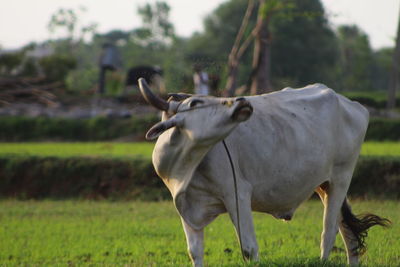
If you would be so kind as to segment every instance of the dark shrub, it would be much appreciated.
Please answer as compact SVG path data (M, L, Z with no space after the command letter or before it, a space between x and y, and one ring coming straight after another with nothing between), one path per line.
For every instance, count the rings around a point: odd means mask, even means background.
M29 199L41 199L46 198L59 199L74 198L97 199L128 199L151 200L160 200L169 198L169 193L162 182L157 176L154 171L150 160L142 159L117 159L95 158L75 157L69 158L47 157L21 156L0 156L0 197L7 197Z
M399 141L400 139L400 120L388 119L370 119L370 120L366 136L366 140L387 141Z
M45 117L32 118L24 117L0 117L0 141L6 142L27 141L59 140L70 141L92 141L109 140L127 136L131 136L144 137L146 131L155 123L159 120L156 114L142 117L122 118L119 119L113 118L100 117L88 119L45 118Z
M78 157L67 158L24 156L10 156L2 155L0 159L0 197L5 198L41 199L45 198L60 199L73 198L139 200L161 200L170 198L169 192L154 171L150 160L141 158L133 159L118 159ZM374 197L400 199L400 157L361 157L357 165L349 191L350 196L355 197L370 198Z
M73 70L76 66L76 60L73 58L69 56L63 55L59 55L55 54L55 55L48 56L40 59L39 64L45 74L46 78L50 81L57 81L64 82L67 75L69 71Z

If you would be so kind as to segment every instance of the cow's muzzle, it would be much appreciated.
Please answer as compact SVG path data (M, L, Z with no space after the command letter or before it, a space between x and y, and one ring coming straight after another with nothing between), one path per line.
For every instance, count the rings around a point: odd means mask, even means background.
M253 112L253 108L251 104L246 100L242 98L243 99L239 99L236 103L237 103L231 116L231 118L235 121L241 122L246 120L251 116Z

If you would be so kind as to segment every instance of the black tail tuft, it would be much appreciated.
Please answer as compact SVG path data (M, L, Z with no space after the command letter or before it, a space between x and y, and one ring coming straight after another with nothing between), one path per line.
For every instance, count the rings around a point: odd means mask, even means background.
M356 255L360 255L364 254L366 250L366 246L365 239L368 234L368 229L373 226L378 225L385 227L389 227L391 225L391 221L385 218L382 218L376 215L372 214L365 214L355 215L353 214L349 205L346 199L343 203L341 210L343 221L342 221L347 228L351 230L354 235L354 237L358 244L358 246L354 248L352 252Z

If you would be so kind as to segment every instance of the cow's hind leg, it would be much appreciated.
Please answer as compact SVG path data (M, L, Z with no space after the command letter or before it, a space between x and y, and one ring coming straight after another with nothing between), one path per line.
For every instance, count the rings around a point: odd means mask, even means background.
M365 239L367 236L367 232L369 228L375 225L386 226L390 225L390 221L388 220L372 214L366 214L355 216L352 212L349 204L346 198L342 205L341 210L340 231L341 235L346 247L348 262L350 265L358 264L358 257L364 253L366 249Z
M346 247L347 257L348 263L353 265L358 263L358 258L366 249L364 240L367 235L367 230L374 225L388 226L391 221L372 214L368 214L356 216L352 213L346 197L352 174L354 168L343 169L337 168L332 177L332 182L323 184L319 187L316 190L324 204L324 221L321 245L321 259L327 259L334 244L335 239L339 226L341 235Z
M331 182L325 182L316 190L320 197L324 205L323 230L321 236L321 259L326 260L329 256L335 242L336 236L338 232L339 228L340 213L342 204L346 196L350 179L347 175L347 179L343 176L336 180L337 177L333 177Z
M188 252L193 263L193 266L198 267L204 266L203 265L204 243L204 236L203 229L199 230L196 230L191 227L185 222L183 218L181 218L184 230L186 237L188 249Z

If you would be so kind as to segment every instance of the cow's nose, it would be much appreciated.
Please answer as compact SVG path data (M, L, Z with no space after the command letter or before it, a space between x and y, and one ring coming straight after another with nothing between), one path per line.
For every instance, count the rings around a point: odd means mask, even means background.
M235 101L245 101L246 99L242 97L238 97L240 98L236 98Z

